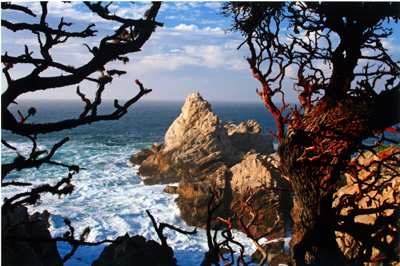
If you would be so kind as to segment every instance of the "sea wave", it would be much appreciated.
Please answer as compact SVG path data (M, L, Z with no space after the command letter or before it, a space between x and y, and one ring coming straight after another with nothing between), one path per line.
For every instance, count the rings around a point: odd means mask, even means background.
M150 239L158 241L158 237L145 210L149 210L158 222L168 223L187 230L194 230L182 221L179 210L175 202L177 196L163 193L164 185L144 186L141 178L137 176L138 168L129 164L129 157L143 148L150 147L153 142L162 142L166 131L172 122L180 113L181 104L171 104L163 103L141 105L118 121L93 124L65 132L58 132L39 136L37 143L40 150L50 149L66 136L70 136L70 140L57 150L52 160L68 164L74 164L87 169L73 175L72 183L76 186L72 195L58 197L47 194L42 195L40 202L35 206L28 207L31 213L46 210L50 212L51 232L54 237L63 235L68 229L64 223L64 218L69 218L78 235L88 226L92 228L87 241L99 241L105 239L114 239L127 233L134 235L138 234ZM208 248L205 230L199 230L199 234L189 237L167 229L165 233L180 265L200 265ZM24 182L31 182L34 187L48 183L53 185L70 173L67 168L51 165L43 165L38 169L34 168L15 171L8 175L6 179ZM28 139L21 138L8 132L2 132L2 136L8 143L17 148L17 151L10 150L2 146L2 163L12 162L17 155L29 156L33 143ZM75 254L65 265L90 265L100 254L105 245L98 247L80 247ZM232 110L238 111L238 106L216 106L215 110L226 111L221 118L225 120L235 120L241 122L251 119L257 120L258 109L248 108L251 112L238 112L232 118ZM59 108L63 103L58 103L51 110L50 105L35 106L38 111L34 122L45 122L46 113L51 112L53 120L65 119L65 108ZM234 231L235 239L246 245L246 254L252 254L255 250L253 243L242 233ZM7 186L2 188L2 199L11 197L17 193L25 192L28 188ZM58 243L58 248L62 257L71 251L71 247L65 243ZM114 107L111 102L110 111Z

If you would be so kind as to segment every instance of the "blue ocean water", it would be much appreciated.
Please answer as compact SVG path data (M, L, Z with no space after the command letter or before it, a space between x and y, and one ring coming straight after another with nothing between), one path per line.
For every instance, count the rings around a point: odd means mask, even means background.
M62 221L64 217L70 219L78 234L88 225L92 229L87 241L99 241L106 238L113 239L127 232L131 235L140 234L149 239L159 240L145 212L148 208L158 222L166 222L184 228L189 229L180 218L179 210L174 202L176 196L163 193L164 185L144 186L137 174L137 169L129 163L130 156L155 142L162 142L168 128L179 115L184 102L158 102L140 101L129 109L128 114L119 120L94 123L73 129L38 136L39 149L50 149L56 143L68 136L70 140L58 150L53 160L68 164L75 164L87 169L75 175L73 179L75 189L72 195L60 198L45 194L38 205L30 208L30 212L48 210L51 214L51 231L54 236L62 236L67 229ZM211 103L213 111L223 120L238 123L253 119L259 122L264 132L276 131L274 120L262 103ZM29 122L35 123L49 122L78 117L83 109L83 102L51 101L34 101L30 102L22 102L12 107L16 113L19 109L24 115L30 107L35 107L38 113L33 117L29 118ZM166 232L169 243L174 249L175 255L180 265L200 265L207 247L205 232L200 230L199 234L190 238L172 231ZM23 182L32 182L35 186L45 183L55 184L60 179L67 176L68 170L58 166L44 165L39 169L28 169L18 172L14 171L6 178ZM99 255L104 246L98 247L81 247L65 265L90 265ZM32 147L31 141L2 130L2 138L17 148L20 155L28 155ZM1 163L13 161L17 153L2 146ZM9 197L18 192L24 192L26 188L4 187L2 191L2 198ZM255 249L251 241L237 231L237 236L247 247L247 254L251 254ZM112 102L104 102L98 113L110 113L114 109ZM58 245L61 256L68 253L71 247L62 243Z

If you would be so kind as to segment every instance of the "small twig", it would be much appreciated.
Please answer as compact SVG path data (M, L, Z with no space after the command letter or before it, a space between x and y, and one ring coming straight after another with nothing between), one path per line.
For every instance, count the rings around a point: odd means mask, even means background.
M84 94L80 92L80 88L78 85L76 92L81 98L84 103L85 101L85 105L86 104L83 112L80 116L80 118L82 118L86 116L89 111L91 107L91 101L87 98L86 98L85 94Z
M277 187L270 187L266 186L263 184L261 185L264 189L269 190L274 190L289 191L294 191L294 189L285 188Z
M13 181L11 182L2 182L1 185L2 187L11 186L9 185L18 186L30 186L33 184L31 183L21 182Z
M1 143L7 147L7 148L17 151L17 148L16 148L12 146L3 139L1 139Z

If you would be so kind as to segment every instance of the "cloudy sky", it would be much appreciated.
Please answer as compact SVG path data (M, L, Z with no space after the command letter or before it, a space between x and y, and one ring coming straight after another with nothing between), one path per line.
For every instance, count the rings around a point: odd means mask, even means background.
M135 79L139 79L145 86L154 90L144 99L153 100L184 100L188 94L197 91L206 99L210 101L261 101L254 90L260 87L259 83L254 79L245 58L249 54L246 46L237 51L237 47L243 40L239 33L225 33L231 24L231 20L220 15L221 2L163 2L157 21L164 23L164 27L157 29L140 53L130 54L130 62L126 65L119 64L108 66L109 69L117 68L129 72L120 78L116 77L103 95L107 99L126 99L133 96L136 92ZM49 25L57 26L62 16L66 22L74 22L72 29L83 30L91 22L95 23L99 35L112 33L116 26L93 16L82 3L71 1L73 3L49 2ZM84 40L70 39L64 46L55 48L53 52L53 58L62 62L66 62L77 67L88 61L91 57L83 43L92 47L98 45L98 38ZM19 55L23 53L25 44L38 56L38 45L36 36L22 32L16 34L2 28L2 55L7 51L9 55ZM131 18L140 18L151 5L146 2L138 2L133 5L129 2L117 2L112 3L109 9L118 15ZM23 96L25 98L42 98L78 99L74 87L68 88L62 88L45 93L41 92ZM8 11L2 11L2 19L8 19L15 22L19 19L39 21L40 16L34 19L26 15ZM92 83L87 82L80 86L81 90L88 95L93 94L96 88ZM15 79L26 73L27 67L14 68L10 75ZM18 3L29 7L37 14L40 14L40 6L38 2ZM393 38L390 45L400 47L399 39ZM294 93L287 93L290 102L296 98ZM6 82L2 73L2 92L6 87ZM48 70L47 75L55 74Z

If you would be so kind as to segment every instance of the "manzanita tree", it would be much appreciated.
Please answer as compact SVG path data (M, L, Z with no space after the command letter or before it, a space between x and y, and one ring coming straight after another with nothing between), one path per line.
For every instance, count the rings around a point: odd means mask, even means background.
M281 160L281 175L290 181L293 187L300 217L291 245L293 263L297 265L333 265L362 264L371 260L372 250L377 249L381 254L380 259L386 263L398 259L397 249L399 242L399 195L393 195L394 199L379 205L373 204L367 209L359 207L360 199L374 190L379 194L388 184L382 177L382 168L389 169L389 182L399 176L397 151L379 162L379 171L368 169L372 173L361 179L359 172L369 167L357 165L352 158L355 153L373 149L386 141L391 142L385 132L399 133L395 127L400 121L400 69L399 64L385 45L385 40L393 34L393 27L400 17L400 3L378 2L337 3L333 2L234 2L223 5L223 13L233 18L233 30L241 32L245 39L240 46L247 45L251 54L247 59L254 77L260 82L262 89L258 93L268 109L274 115L277 125L278 150ZM338 199L336 193L343 175L351 171L360 188L358 193ZM337 243L338 231L350 235L358 251L347 257ZM299 105L288 105L285 100L285 93L294 89L298 94ZM356 216L373 214L378 216L374 224L366 225L357 221ZM354 209L344 216L341 210L350 206ZM364 141L371 138L376 140L374 145ZM340 204L333 204L336 199Z
M49 13L48 2L37 2L41 9L37 12L28 7L18 4L1 2L2 11L19 13L18 19L22 20L28 15L31 19L17 22L3 18L1 22L4 31L18 32L22 30L37 40L36 46L26 44L22 49L23 54L14 54L10 51L4 50L1 59L3 66L3 72L8 86L3 89L1 100L1 128L30 139L32 143L31 153L27 156L20 155L15 147L9 144L6 139L2 139L3 148L16 150L16 159L9 163L2 163L1 180L2 187L9 186L22 186L27 187L26 192L18 194L4 200L2 207L2 248L14 246L10 241L21 238L17 231L26 221L15 221L7 216L21 205L34 204L39 200L42 193L51 193L59 196L69 194L73 191L72 179L75 173L83 169L76 165L68 165L53 159L55 154L69 139L65 138L55 145L48 151L38 149L37 135L69 129L99 121L119 119L128 112L128 108L151 90L145 88L137 79L134 86L140 87L137 93L122 105L116 99L114 103L115 110L111 114L100 115L97 111L102 102L103 92L115 77L126 74L124 70L109 69L108 63L114 61L125 64L129 62L128 54L139 52L143 46L149 39L156 28L164 25L155 20L161 5L161 2L154 2L141 19L124 18L110 12L111 3L93 2L84 2L82 6L90 11L101 20L114 24L116 30L111 35L98 36L95 24L91 23L79 30L75 31L77 27L61 18L58 24L54 28L49 21ZM60 121L44 123L30 123L29 118L37 112L33 106L26 115L20 112L13 113L11 106L17 104L21 95L54 89L63 90L69 86L76 86L76 98L83 100L82 112L79 116ZM28 168L39 168L44 164L51 164L69 168L69 175L53 185L46 184L36 187L29 183L23 182L17 182L7 176L13 171ZM98 46L82 46L87 51L89 60L81 65L71 65L56 60L53 54L54 48L63 49L70 43L82 39L98 41ZM83 243L89 231L85 230L79 239L75 241L73 228L67 219L66 224L70 229L69 234L64 237L52 239L58 241L68 241L73 247L73 253L79 245ZM87 97L82 91L86 90L90 81L95 89L95 97ZM26 76L20 76L21 65L27 66ZM9 254L3 254L2 258L6 257L8 261L12 260ZM79 86L85 81L85 85Z

